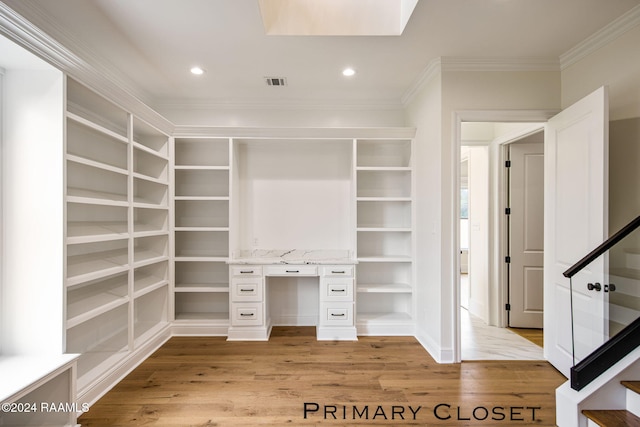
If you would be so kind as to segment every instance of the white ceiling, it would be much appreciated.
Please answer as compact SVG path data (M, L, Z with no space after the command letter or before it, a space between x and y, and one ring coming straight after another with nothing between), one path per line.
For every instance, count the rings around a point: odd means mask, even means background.
M200 104L211 105L225 104L265 106L282 104L303 105L401 105L403 98L419 80L430 62L438 57L493 58L517 61L522 58L556 59L583 40L639 4L640 0L419 0L402 36L281 36L265 35L258 0L2 0L75 51L106 70L151 106ZM264 76L286 77L287 87L268 87L263 81ZM340 72L346 65L357 69L356 77L344 78ZM190 74L188 69L197 64L207 70L200 78Z

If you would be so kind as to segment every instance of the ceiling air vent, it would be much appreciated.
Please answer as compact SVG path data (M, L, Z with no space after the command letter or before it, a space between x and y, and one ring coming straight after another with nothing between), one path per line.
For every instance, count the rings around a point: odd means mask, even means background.
M268 87L269 86L285 86L287 85L286 78L280 77L265 77L265 81Z

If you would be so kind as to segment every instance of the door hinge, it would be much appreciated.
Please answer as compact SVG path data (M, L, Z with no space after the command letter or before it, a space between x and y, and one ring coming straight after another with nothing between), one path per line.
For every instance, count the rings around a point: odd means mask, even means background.
M510 160L506 160L505 163L505 167L509 168L510 166L511 168L511 162Z
M506 311L510 311L511 310L511 306L508 302L505 306Z
M505 208L505 213L506 215L510 215L511 213L511 208Z
M505 262L508 263L512 262L511 261L511 257L510 256L506 256L505 258Z

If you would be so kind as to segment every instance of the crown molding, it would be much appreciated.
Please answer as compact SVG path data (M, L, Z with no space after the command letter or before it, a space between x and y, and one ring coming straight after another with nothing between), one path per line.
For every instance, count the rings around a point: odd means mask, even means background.
M640 25L640 5L638 5L603 28L584 40L574 47L560 56L560 68L563 70L579 61L604 46L610 43L618 38L628 31Z
M558 58L538 57L518 57L512 58L490 57L440 57L432 60L408 91L403 95L402 100L403 105L407 106L426 84L430 81L442 71L453 72L459 71L466 72L520 72L543 71L560 71L560 64Z
M346 100L331 101L331 103L327 103L304 100L282 100L278 102L270 102L250 101L244 102L222 101L212 101L208 100L200 101L196 101L185 99L160 99L154 105L161 111L201 110L205 111L210 110L271 110L286 111L290 110L329 111L334 110L351 111L400 110L405 107L400 101L388 100L362 100L358 101Z
M174 125L154 110L131 89L129 84L100 63L95 56L89 53L52 24L40 10L25 3L21 3L21 12L28 16L29 20L12 9L4 3L0 1L0 33L6 37L71 77L77 80L111 101L162 131L170 135L173 131ZM55 33L57 38L51 36Z
M310 139L343 139L347 140L358 139L411 139L415 137L416 129L411 127L351 128L308 128L270 127L266 128L258 127L228 127L176 125L174 132L174 138L197 138L214 137L248 139L270 139L274 138L295 139L301 138Z
M442 57L437 57L429 62L421 74L405 93L401 99L403 106L408 106L425 85L437 76L438 76L442 69Z
M497 57L443 57L441 60L443 71L467 71L472 72L483 71L512 72L523 71L521 72L538 71L560 71L560 66L558 58L540 57L515 57L511 58Z

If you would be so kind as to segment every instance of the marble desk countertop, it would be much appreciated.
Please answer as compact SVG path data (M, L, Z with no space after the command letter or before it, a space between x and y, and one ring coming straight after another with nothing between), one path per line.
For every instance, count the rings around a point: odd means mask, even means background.
M307 264L311 265L344 264L357 264L357 262L351 255L350 251L346 250L303 250L299 249L279 250L273 250L257 249L255 250L246 250L238 251L228 262L228 264L261 265L259 264L270 265L278 264L293 265L303 265Z

